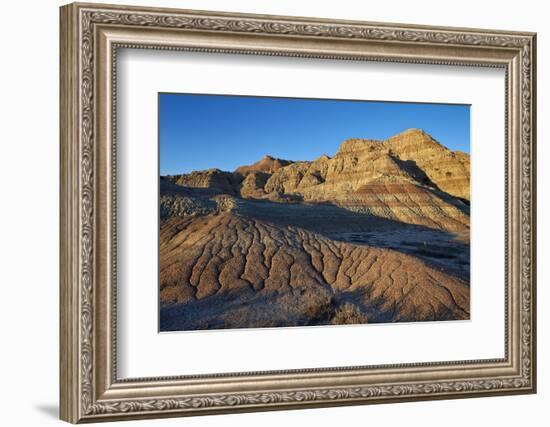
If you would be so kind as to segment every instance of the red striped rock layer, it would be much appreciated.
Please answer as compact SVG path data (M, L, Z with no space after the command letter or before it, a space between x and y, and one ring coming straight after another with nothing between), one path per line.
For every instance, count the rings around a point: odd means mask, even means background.
M337 198L337 205L353 211L390 219L409 224L423 225L430 228L454 231L464 231L469 229L469 216L458 203L442 194L410 182L404 181L402 182L375 182L361 186L355 193L346 193Z

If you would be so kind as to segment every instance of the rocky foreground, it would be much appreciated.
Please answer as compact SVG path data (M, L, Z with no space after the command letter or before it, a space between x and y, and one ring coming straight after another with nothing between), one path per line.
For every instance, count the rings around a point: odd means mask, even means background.
M411 129L384 141L351 139L342 143L338 152L331 158L325 155L314 161L292 161L265 157L255 164L229 172L213 169L160 178L160 267L160 331L336 324L469 319L469 157L466 153L452 152L421 130Z

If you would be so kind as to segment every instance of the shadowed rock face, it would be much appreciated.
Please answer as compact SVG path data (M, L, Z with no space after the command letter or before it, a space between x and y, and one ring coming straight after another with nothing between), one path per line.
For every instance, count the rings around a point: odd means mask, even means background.
M189 174L177 176L168 177L169 180L180 186L192 188L205 188L219 193L236 194L238 193L238 188L242 180L241 176L219 170L220 169L210 169L203 171L195 171Z
M421 130L411 129L384 141L352 139L343 142L334 157L323 156L311 162L294 162L266 157L253 165L239 168L233 173L213 169L160 178L160 268L161 330L182 330L465 319L469 319L469 155L451 152Z
M400 160L414 162L439 189L453 196L470 201L470 155L459 151L453 152L444 147L423 131L416 129L411 129L386 140L384 145L397 155Z

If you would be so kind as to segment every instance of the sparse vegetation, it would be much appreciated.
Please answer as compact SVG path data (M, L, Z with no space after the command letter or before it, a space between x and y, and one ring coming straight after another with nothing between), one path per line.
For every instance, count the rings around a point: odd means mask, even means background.
M357 306L349 302L345 303L336 309L335 313L331 320L331 324L335 325L358 324L364 324L368 323L367 315Z

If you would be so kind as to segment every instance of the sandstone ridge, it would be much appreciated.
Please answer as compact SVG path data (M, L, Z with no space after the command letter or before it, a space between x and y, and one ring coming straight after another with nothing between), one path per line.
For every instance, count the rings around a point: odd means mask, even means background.
M289 161L266 156L253 165L239 167L233 172L224 172L216 169L169 177L170 181L185 187L207 189L215 193L230 194L244 198L285 202L332 203L350 210L393 219L412 224L425 225L450 230L462 230L469 225L469 155L449 150L423 131L418 129L409 129L384 141L364 139L348 139L341 144L339 150L332 158L324 155L313 161Z

